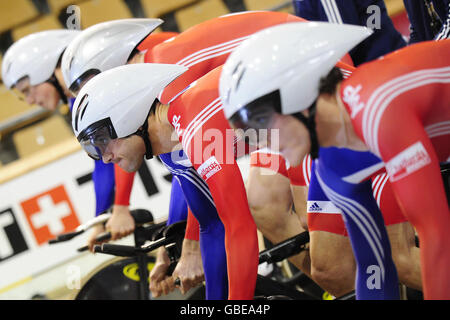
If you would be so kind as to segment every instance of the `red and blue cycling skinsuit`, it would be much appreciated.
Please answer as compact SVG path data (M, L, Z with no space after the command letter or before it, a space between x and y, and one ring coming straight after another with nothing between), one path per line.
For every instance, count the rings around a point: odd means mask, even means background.
M416 44L387 55L382 59L363 65L355 71L353 75L341 84L341 98L351 117L355 131L375 155L379 156L384 162L396 197L404 214L417 230L420 239L422 274L425 299L450 299L450 213L443 183L440 173L439 163L450 161L450 39L437 42L425 42Z
M311 179L307 200L326 199L325 204L330 200L335 207L339 209L351 243L357 268L356 273L355 290L357 299L399 299L398 276L391 254L391 247L382 214L380 210L380 203L376 200L379 187L379 177L375 185L378 189L373 189L369 174L361 177L361 173L366 174L366 168L374 169L370 174L374 174L384 166L380 159L368 151L357 151L344 148L328 147L319 149L319 158L312 163L311 170ZM388 207L384 215L394 216L399 214L394 207ZM319 209L322 205L313 205L307 209ZM308 221L315 215L308 214Z
M218 215L217 219L210 210L209 215L199 214L191 207L200 224L200 230L209 227L213 220L220 219L223 223L225 233L224 238L216 239L216 247L225 245L226 253L226 263L228 267L229 299L252 299L254 294L258 262L258 244L255 224L249 209L243 179L239 168L235 160L236 153L240 148L237 139L224 116L223 109L219 96L218 85L222 67L218 67L194 83L181 95L171 102L168 113L168 117L178 135L184 150L190 161L192 177L194 173L206 183L211 193L213 203ZM242 145L243 154L248 149ZM218 235L211 235L211 239Z
M248 207L245 190L237 164L219 164L222 170L202 183L198 179L202 180L196 170L200 164L193 161L189 166L186 157L192 160L194 153L184 149L185 154L177 152L170 155L159 156L181 184L189 206L200 224L200 235L202 255L207 286L207 298L222 299L253 299L258 263L258 249L255 226ZM185 110L181 116L179 126L190 125L185 122L208 106L206 92L211 96L211 102L218 99L218 94L216 74L205 76L211 83L207 86L198 84L208 82L204 80L200 81L183 93L189 85L215 68L224 64L228 56L238 45L252 34L264 28L283 23L305 20L286 13L260 11L231 14L206 21L187 30L179 35L160 44L146 54L145 63L169 63L187 66L189 70L171 83L159 96L160 101L171 106L171 110ZM222 132L229 128L224 116L216 114L201 126ZM193 238L197 221L189 214L188 219L187 238ZM216 116L222 120L215 124ZM209 107L221 108L217 104ZM208 117L198 116L201 120Z

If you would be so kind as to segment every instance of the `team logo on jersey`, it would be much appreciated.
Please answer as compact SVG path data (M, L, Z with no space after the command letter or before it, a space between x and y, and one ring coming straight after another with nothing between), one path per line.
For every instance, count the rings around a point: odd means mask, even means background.
M215 156L212 156L201 165L197 170L197 171L202 178L206 181L207 180L211 177L218 172L222 170L222 168Z
M330 201L307 201L307 212L309 213L313 213L334 214L340 214L343 212L338 208Z
M309 206L308 212L318 212L322 211L322 208L316 203L318 202L314 202L311 206Z
M421 142L417 142L406 149L394 157L386 163L386 168L392 182L399 180L407 176L432 162L431 159Z
M172 125L173 125L178 136L179 138L182 134L181 124L179 122L181 118L181 115L178 116L174 115L172 121Z
M359 92L361 91L362 87L362 85L357 85L359 86L355 87L348 85L344 88L343 93L343 101L350 107L351 111L351 118L353 118L364 108L365 104L362 102L360 102L360 96Z

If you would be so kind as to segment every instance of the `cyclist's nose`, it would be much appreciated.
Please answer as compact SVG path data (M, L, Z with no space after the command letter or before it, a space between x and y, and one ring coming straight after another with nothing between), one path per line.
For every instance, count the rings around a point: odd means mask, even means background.
M36 102L35 98L31 95L27 95L25 99L28 104L31 105L35 104Z
M110 163L112 161L113 157L111 153L105 152L104 153L102 156L102 159L104 163Z
M102 159L104 163L109 163L113 161L114 159L113 144L111 140L106 146L105 148L102 148Z

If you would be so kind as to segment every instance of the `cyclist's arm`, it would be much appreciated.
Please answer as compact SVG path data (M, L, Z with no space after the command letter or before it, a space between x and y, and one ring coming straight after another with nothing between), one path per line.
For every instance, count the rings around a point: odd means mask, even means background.
M100 160L96 160L94 166L94 170L92 174L92 178L94 186L96 205L95 215L97 216L111 208L113 203L114 191L115 180L114 179L114 168L112 164L105 164Z
M187 224L186 226L185 239L199 241L199 234L200 230L198 221L197 220L194 216L189 208L188 209Z
M134 180L135 172L131 173L125 171L115 164L114 166L115 180L116 190L114 204L124 206L129 206L130 202L130 198Z
M239 167L236 163L230 164L219 164L220 170L212 174L203 170L204 165L209 166L207 161L202 165L194 165L202 177L207 183L213 197L219 216L223 223L225 228L225 246L227 254L227 259L229 286L229 299L253 299L256 281L258 262L258 246L256 228L255 224L249 209L245 188Z

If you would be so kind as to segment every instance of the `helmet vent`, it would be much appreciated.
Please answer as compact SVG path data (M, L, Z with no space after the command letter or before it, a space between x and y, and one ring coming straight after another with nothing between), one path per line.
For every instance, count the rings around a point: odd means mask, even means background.
M236 90L237 90L239 86L246 69L241 60L241 62L238 63L233 71L232 75L233 79L233 89Z
M6 73L9 73L10 70L12 65L12 62L10 62L7 67L6 69Z
M75 57L72 57L72 58L69 65L69 70L73 68L72 67Z
M85 94L81 100L77 109L75 117L75 130L78 131L78 125L79 121L81 121L83 117L89 103L88 99L89 95L87 94ZM81 116L80 114L81 112Z

